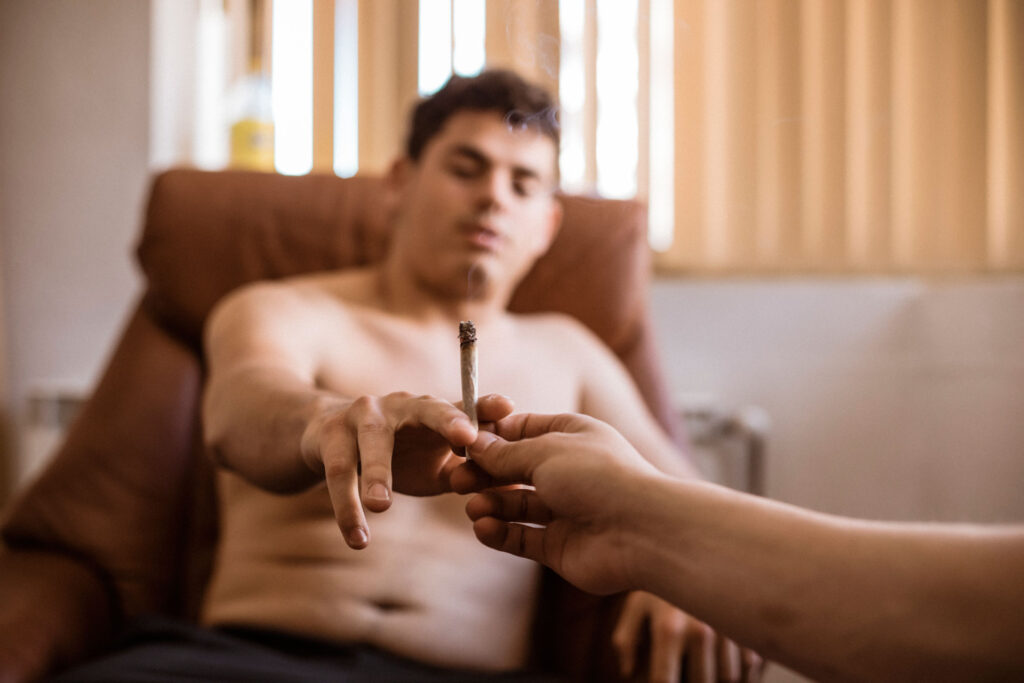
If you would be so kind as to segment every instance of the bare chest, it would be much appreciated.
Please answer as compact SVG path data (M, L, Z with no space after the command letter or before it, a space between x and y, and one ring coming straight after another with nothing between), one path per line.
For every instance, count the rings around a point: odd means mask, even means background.
M436 396L453 402L461 399L459 342L455 328L450 335L419 335L398 329L386 334L357 333L324 354L318 378L322 387L351 398L366 395L379 396L398 391ZM571 363L557 339L526 339L520 334L507 338L479 338L477 345L479 394L500 393L514 399L518 411L543 412L563 412L579 410L580 373Z

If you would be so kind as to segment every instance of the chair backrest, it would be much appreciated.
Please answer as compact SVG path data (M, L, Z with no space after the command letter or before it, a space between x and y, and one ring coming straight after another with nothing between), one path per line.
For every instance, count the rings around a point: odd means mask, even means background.
M89 401L82 408L52 464L12 505L1 529L7 549L41 548L79 559L109 583L110 592L124 616L154 611L194 615L209 573L216 536L216 508L211 469L202 455L199 409L203 370L200 342L202 326L212 306L227 292L250 281L366 264L381 258L388 246L387 189L379 178L293 177L248 172L172 170L154 178L138 253L147 288ZM643 206L635 202L565 196L563 226L549 253L536 264L515 293L512 308L518 311L561 311L575 316L596 332L626 364L653 412L671 434L676 420L659 375L647 304L649 267ZM577 656L588 658L588 640L576 640Z
M210 307L226 292L246 282L313 271L368 264L379 260L386 251L389 232L388 195L382 179L373 177L340 178L324 175L294 177L248 172L207 172L177 170L161 174L154 183L138 257L147 278L147 306L165 323L195 344ZM650 260L645 238L646 208L638 202L563 196L564 220L550 251L536 263L515 292L510 308L517 312L558 311L573 315L593 330L627 365L653 413L673 436L679 426L659 376L648 312Z

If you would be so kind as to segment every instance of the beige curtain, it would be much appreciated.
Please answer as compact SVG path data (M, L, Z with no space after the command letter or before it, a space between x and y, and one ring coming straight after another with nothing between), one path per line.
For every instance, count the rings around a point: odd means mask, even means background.
M400 150L407 113L417 98L418 4L415 0L359 0L359 167L361 173L382 173ZM558 77L558 1L487 0L486 52L488 66L508 66L557 93ZM330 173L333 153L333 65L335 0L314 0L314 170Z
M661 268L703 271L799 271L968 272L1024 268L1024 1L1008 0L676 0L676 230L674 246L658 260Z
M418 3L414 0L358 0L358 41L359 45L358 76L359 162L360 173L382 174L400 150L408 111L417 98ZM334 44L335 0L313 0L314 20L314 162L314 172L331 172L333 168Z
M1018 271L1024 268L1024 0L674 0L675 181L673 245L655 261L662 270L708 272L973 272ZM416 98L418 1L414 0L359 0L359 172L381 173L400 148L406 113ZM558 92L558 0L487 0L487 64L510 66ZM332 51L335 0L316 0L315 168L331 169ZM641 19L641 106L650 92L646 29ZM642 112L640 164L648 159L646 112ZM588 67L588 91L593 95L593 67ZM594 13L597 2L614 0L587 0L587 12ZM648 182L642 168L639 186L643 194ZM649 0L640 0L641 16L648 12ZM593 147L593 119L585 137Z

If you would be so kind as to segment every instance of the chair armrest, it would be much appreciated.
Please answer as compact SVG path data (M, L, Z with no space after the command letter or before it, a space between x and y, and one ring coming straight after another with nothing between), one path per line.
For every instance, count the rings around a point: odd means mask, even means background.
M40 679L49 672L79 660L109 638L112 632L114 613L109 587L87 564L67 555L52 552L3 548L0 552L0 637L0 683L18 683Z

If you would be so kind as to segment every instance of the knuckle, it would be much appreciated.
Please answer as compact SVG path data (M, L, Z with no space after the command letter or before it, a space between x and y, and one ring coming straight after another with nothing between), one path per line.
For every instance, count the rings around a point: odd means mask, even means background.
M746 680L756 681L761 679L760 675L765 664L765 660L757 653L751 650L744 650L741 657L743 661L744 666L750 670Z
M373 408L376 402L375 397L364 395L355 399L352 403L352 409L360 412L364 412Z
M619 652L626 652L631 649L632 639L624 629L618 628L613 633L611 639L612 647Z
M695 622L690 625L690 638L696 643L704 645L710 645L713 641L715 637L715 631L709 626L702 622Z
M353 400L346 413L346 421L349 425L361 423L371 416L379 414L379 406L378 401L375 397L363 395Z
M685 625L676 619L670 619L663 618L656 619L652 627L658 637L669 639L675 639L680 638L686 633Z
M351 466L345 462L337 460L333 460L329 462L325 462L324 469L325 479L332 480L347 477L351 474L352 470Z
M375 417L369 417L360 421L356 426L357 434L362 435L375 435L387 431L387 424L382 420Z
M346 430L345 424L339 420L330 420L323 423L320 429L319 436L320 444L332 442L344 437Z

